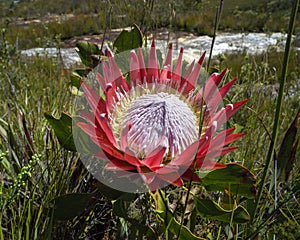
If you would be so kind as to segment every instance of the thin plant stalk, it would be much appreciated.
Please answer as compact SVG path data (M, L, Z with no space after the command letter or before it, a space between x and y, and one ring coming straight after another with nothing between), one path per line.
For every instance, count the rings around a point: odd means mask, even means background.
M289 25L287 38L285 48L282 72L280 80L280 85L278 95L275 115L273 128L272 137L267 155L266 162L264 169L262 179L259 188L252 219L253 224L255 217L261 198L264 187L269 170L270 164L274 154L275 146L278 134L279 122L280 117L281 113L282 103L284 92L284 86L286 81L286 77L288 69L288 64L290 53L292 38L292 34L294 29L297 11L299 4L299 0L295 0L291 13Z
M207 65L207 70L208 70L211 58L215 40L216 36L216 34L219 24L224 0L220 0L220 3L217 10L216 15L214 30L214 34L210 50L210 53ZM181 221L178 233L178 239L180 239L182 229L184 220L185 212L187 207L193 180L193 176L195 168L195 167L193 169L193 173L191 178L189 181L186 199L185 202L183 211L181 217ZM199 138L202 130L202 128L203 120L202 115L203 106L201 106L200 117L201 120L202 118L202 121L199 122L200 126L199 127ZM195 166L196 162L196 155L195 158L193 162L193 165ZM204 100L205 99L202 99L202 105ZM205 90L205 85L203 91L204 92ZM197 149L196 153L198 151Z
M215 19L214 29L212 41L210 49L209 58L208 57L207 72L208 70L210 65L211 57L212 59L212 54L213 50L216 37L216 35L219 25L222 11L223 5L224 0L220 0L220 3L217 9Z
M100 52L102 52L105 40L106 32L107 32L108 24L106 24L103 35L100 49ZM111 15L112 10L112 6L110 5L109 11L106 17L106 22L109 22L108 18L109 20Z
M190 178L187 190L187 194L186 197L183 211L181 216L181 220L180 227L178 233L178 239L180 239L180 237L183 225L184 219L185 214L188 203L188 201L191 191L192 184L193 182L193 178L195 170L196 161L197 157L197 154L196 154L193 161L192 177ZM204 121L204 117L203 115L206 110L207 110L206 105L204 109L204 98L202 98L202 99L199 116L199 128L198 137L200 140L201 136L202 128ZM204 85L203 88L203 96L204 96L206 85ZM197 153L200 146L198 145L196 152Z
M194 174L195 170L196 161L197 155L198 150L200 146L198 145L196 152L196 154L194 158L193 163L192 175L189 181L186 198L185 201L184 208L181 215L181 220L180 227L178 233L178 239L180 239L182 229L184 220L185 213L187 208L189 196L190 196L193 179ZM199 123L199 127L198 138L200 139L204 120L203 113L204 111L205 113L206 109L207 108L203 109L204 99L202 99L200 111L199 118L200 119ZM205 87L207 85L204 85L203 88L203 95L204 97Z

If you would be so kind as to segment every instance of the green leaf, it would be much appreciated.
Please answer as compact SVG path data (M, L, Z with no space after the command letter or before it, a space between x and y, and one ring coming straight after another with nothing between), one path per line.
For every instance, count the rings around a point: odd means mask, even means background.
M233 126L235 129L233 133L241 133L243 130L244 128L245 127L236 123L234 124L233 125Z
M208 69L208 74L210 75L214 73L219 73L220 71L219 67L215 66L210 66Z
M93 195L92 194L80 193L70 193L72 194L68 194L60 196L54 199L54 218L57 220L69 220L80 215L84 212L87 205L90 201Z
M163 221L165 220L170 221L171 217L173 217L172 213L171 212L168 207L169 206L169 202L167 197L166 197L164 192L159 190L158 189L155 193L151 193L153 200L154 198L155 204L155 211L161 219Z
M164 223L157 229L157 231L159 234L163 234L166 230L166 228L173 217L173 215L168 206L169 206L169 202L167 197L166 197L164 192L160 190L155 191L157 192L151 193L150 193L155 203L155 211L154 211L158 220Z
M119 200L113 201L113 209L112 207L114 214L118 216L126 219L127 217L127 208L125 206L125 202L121 199L117 199Z
M81 79L88 76L88 75L91 71L91 69L89 68L79 68L75 69L72 73L72 75L76 76L76 77Z
M234 195L239 195L244 196L248 198L254 198L256 195L256 181L255 177L248 169L243 166L236 163L229 163L226 168L214 170L201 177L201 172L200 174L201 180L202 178L202 183L208 191L224 191L224 189L228 190Z
M124 30L122 31L114 42L113 46L117 49L117 52L121 52L131 50L140 47L142 47L143 43L143 36L138 26L134 24L131 31Z
M93 154L94 154L100 151L100 147L94 142L92 140L88 134L81 129L78 125L79 122L83 122L85 121L82 117L75 115L72 118L72 132L73 138L76 144L76 146L77 152L81 152L80 153L85 155L85 154L90 156L90 160L88 161L93 161Z
M97 61L95 61L95 59L93 56L101 55L101 52L97 44L91 43L85 41L81 41L76 44L76 48L75 49L79 56L83 64L86 66L93 68L97 66L99 62Z
M120 199L112 201L113 205L112 209L114 214L119 217L119 220L122 221L124 220L124 224L125 223L131 222L130 231L130 235L133 237L128 239L136 239L136 234L139 233L144 236L145 236L149 237L146 239L155 239L154 233L153 232L151 228L145 224L147 216L143 216L143 220L139 220L139 221L135 219L130 217L128 213L128 207L129 209L131 203L123 199Z
M50 114L46 112L44 115L47 120L53 129L56 136L57 137L59 142L65 149L76 152L76 147L73 140L72 129L72 119L68 114L64 113L62 113L60 118L58 119L55 118Z
M3 172L3 169L6 175L8 175L5 177L9 180L16 178L17 176L16 172L13 165L14 162L12 162L8 155L2 153L0 149L0 155L1 153L3 154L1 158L0 156L0 168Z
M281 180L287 181L288 179L294 163L296 159L296 151L298 143L297 137L298 125L298 119L300 114L300 110L299 110L294 120L287 131L285 135L281 145L278 153L277 160L278 178Z
M189 240L202 240L205 238L201 238L194 235L186 226L182 226L180 237L177 239L182 240L188 239ZM179 231L180 227L180 223L178 223L174 217L170 220L170 221L167 228L169 231L175 235L177 235Z
M77 69L73 71L70 77L70 81L69 85L73 86L79 89L81 87L81 83L80 83L82 79L86 77L91 70L89 69L83 68L85 69Z
M112 200L113 208L112 207L114 214L125 219L129 221L136 221L128 216L128 209L130 205L132 199L129 201L128 201L124 199L120 198L116 200Z
M235 202L232 195L229 191L225 189L223 195L222 203L221 206L226 210L232 210L235 206Z
M98 190L107 198L111 200L116 200L121 199L125 201L131 201L135 198L136 194L132 193L124 192L111 188L108 186L100 182L98 182L97 185Z
M8 136L6 129L5 131L5 127L4 129L0 124L0 136L4 138L5 139L7 139L7 134ZM9 125L5 122L0 118L0 122L2 120L4 124L5 123L7 125Z
M128 217L128 209L130 205L130 202L125 200L121 198L112 201L113 207L112 207L114 214L125 219L129 221L133 220Z
M83 95L83 92L79 91L81 84L81 78L75 75L71 75L70 77L70 81L69 86L72 94L77 95Z
M164 222L166 224L157 230L161 233L165 232L167 230L171 232L172 234L177 235L179 231L180 225L173 216L172 212L168 209L169 203L168 198L166 197L164 192L159 190L158 190L154 193L150 193L155 202L156 207L155 211L160 220ZM182 226L180 240L187 239L198 239L196 240L203 239L194 235L186 226ZM166 228L164 227L167 226Z
M215 202L209 199L201 199L194 197L195 206L199 214L204 217L229 223L236 223L240 224L249 222L250 220L250 216L246 209L244 207L240 206L237 207L233 210L226 210L224 209Z

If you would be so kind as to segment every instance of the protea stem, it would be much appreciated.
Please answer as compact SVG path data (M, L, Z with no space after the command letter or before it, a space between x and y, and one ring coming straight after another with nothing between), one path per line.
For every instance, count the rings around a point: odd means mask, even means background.
M185 213L187 208L189 196L190 196L193 179L194 174L195 170L196 159L197 157L196 155L193 161L192 177L190 179L188 185L187 193L186 197L183 211L181 216L181 220L180 227L178 233L178 239L180 239L180 237L184 221ZM203 108L204 99L202 99L202 101L200 109L199 120L200 118L199 125L199 135L198 137L200 138L202 130L203 123L204 121L203 114L203 110L205 111L207 109L204 109ZM203 88L203 92L204 94L205 90L206 85L204 85ZM199 149L199 146L198 147Z
M210 62L212 57L212 53L216 37L216 34L219 26L222 10L224 0L220 0L220 3L217 9L215 18L215 22L213 36L210 50L209 59L208 57L207 72L210 65Z
M265 165L263 174L259 189L257 198L252 218L252 223L253 223L255 216L262 194L265 183L269 170L270 164L274 154L275 146L278 134L279 123L279 119L281 114L282 101L284 93L284 86L286 81L286 77L288 69L288 64L292 39L292 34L294 29L297 11L299 4L299 0L295 0L291 13L288 32L285 48L284 58L282 72L280 80L280 84L278 96L274 121L272 136L266 160L266 165Z
M211 46L210 51L209 57L207 65L207 71L209 67L213 49L216 36L216 34L219 24L224 0L220 0L220 3L218 8L216 12L216 15L214 29L213 37ZM193 180L193 175L195 170L195 166L193 169L193 173L188 185L188 187L186 199L183 212L182 211L180 227L178 233L178 239L180 239L181 232L184 220L185 212L186 210L191 189ZM203 106L201 106L200 117L201 120L202 118L202 121L200 121L199 132L199 137L202 130L201 128L203 123L202 112ZM196 156L195 155L194 163L195 165L196 160ZM205 90L205 85L203 91L204 92ZM203 100L202 103L203 105Z

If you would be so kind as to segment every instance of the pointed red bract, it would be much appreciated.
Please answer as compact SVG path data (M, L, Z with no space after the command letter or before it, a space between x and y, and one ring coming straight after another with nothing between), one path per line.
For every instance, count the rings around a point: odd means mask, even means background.
M188 80L188 78L192 72L194 68L195 62L195 60L193 60L193 61L190 65L185 73L182 78L186 80L187 78Z
M185 150L175 159L172 162L172 164L177 165L190 165L193 161L195 158L197 151L199 148L199 141L192 143L186 150Z
M219 90L212 99L209 100L209 103L208 103L211 110L211 111L215 111L216 109L219 105L223 99L224 97L230 89L233 84L237 79L238 78L234 78L234 79L230 81L230 82L225 85L220 89Z
M166 58L164 66L168 66L169 65L171 69L172 67L172 42L169 46L168 52Z
M133 51L131 51L130 54L130 82L134 84L142 84L141 79L141 74L139 61L137 56L135 52Z
M147 82L150 83L155 82L153 81L159 78L159 72L157 58L156 49L154 40L153 40L150 51L148 62Z
M187 78L187 81L195 88L197 80L198 80L200 72L200 70L202 66L205 56L206 53L204 52L200 58L198 62L191 73Z
M137 54L140 66L141 78L142 82L143 82L147 75L145 64L143 55L142 50L141 48L138 48L137 51L138 54Z
M161 163L166 151L166 148L162 146L160 146L158 147L144 159L143 160L143 164L149 168L150 169L160 167Z
M168 74L170 74L170 65L168 65L164 67L160 75L160 79L159 82L160 84L164 84L168 78Z
M174 69L173 74L172 76L173 80L178 81L181 79L181 73L182 63L183 53L184 49L182 47L180 50L179 56L177 60L177 62Z

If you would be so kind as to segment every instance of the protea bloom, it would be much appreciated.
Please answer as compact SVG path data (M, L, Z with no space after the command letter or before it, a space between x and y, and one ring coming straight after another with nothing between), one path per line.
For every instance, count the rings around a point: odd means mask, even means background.
M172 46L170 45L163 68L159 68L154 40L148 58L148 64L146 69L141 48L130 52L130 67L129 78L126 80L111 53L108 53L108 61L101 61L102 73L96 72L96 77L105 95L100 96L89 86L82 81L81 86L90 107L90 111L81 112L82 121L77 124L92 140L99 147L99 152L95 154L98 158L106 159L105 169L124 172L138 174L152 191L170 184L180 186L184 184L183 179L201 182L196 169L218 169L226 166L213 160L213 159L236 149L227 145L239 138L244 134L233 134L234 128L220 130L221 126L247 101L244 100L234 104L229 104L224 107L219 107L224 97L236 79L232 80L221 88L217 88L228 70L211 75L203 87L199 89L196 84L199 76L205 53L201 57L198 63L193 62L182 77L181 73L183 49L181 49L175 66L172 69Z

